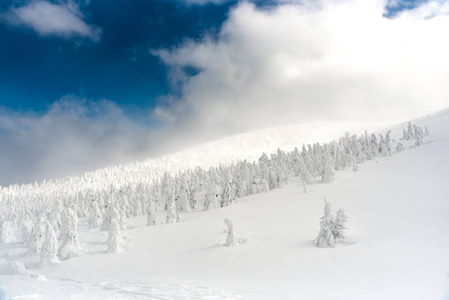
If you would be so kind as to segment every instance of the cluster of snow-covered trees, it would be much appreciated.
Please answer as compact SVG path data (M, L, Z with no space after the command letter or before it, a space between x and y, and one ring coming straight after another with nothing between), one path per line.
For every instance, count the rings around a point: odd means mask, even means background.
M95 173L88 173L81 177L75 177L53 181L45 181L40 184L0 187L0 243L6 243L12 240L15 232L22 231L22 242L28 247L30 253L39 253L43 264L69 259L82 254L77 232L78 218L87 218L89 228L108 232L106 252L119 252L123 243L121 232L126 229L126 218L147 214L147 227L159 224L180 222L182 212L216 209L238 203L239 198L284 187L292 176L299 177L303 183L303 191L307 192L307 185L314 183L333 183L336 171L350 167L356 172L360 163L380 157L392 155L394 146L389 131L385 135L365 133L361 136L346 134L338 140L324 144L314 143L289 152L280 150L270 155L263 153L257 162L240 161L227 165L213 166L206 170L199 167L173 172L166 171L161 173L161 165L144 169L138 164L108 169L115 172L108 172L103 169ZM428 131L409 124L408 131L404 131L404 140L415 139L418 146ZM322 221L322 235L329 236L327 221L327 216ZM166 220L156 220L157 210L166 212ZM404 146L397 142L396 151L403 150ZM143 173L138 176L130 176L128 170L133 174ZM152 169L156 170L153 175L147 172ZM321 238L317 238L317 245L321 244ZM332 233L335 240L341 237ZM327 243L333 243L328 238Z

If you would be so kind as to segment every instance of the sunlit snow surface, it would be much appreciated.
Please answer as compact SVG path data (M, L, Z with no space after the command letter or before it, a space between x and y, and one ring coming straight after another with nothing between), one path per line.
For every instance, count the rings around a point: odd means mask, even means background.
M304 194L298 178L285 188L242 198L239 204L207 212L182 213L183 223L145 227L146 216L128 219L128 229L125 234L129 242L125 251L118 254L105 254L107 233L87 229L87 220L81 219L79 230L84 256L42 269L32 266L37 260L24 255L26 249L18 243L0 245L0 273L4 274L7 263L13 260L24 261L30 274L12 276L0 275L0 299L318 299L449 299L449 110L417 121L416 125L429 127L430 136L425 137L422 147L411 148L412 142L404 143L406 149L390 157L380 158L361 164L358 173L349 169L337 172L334 184L320 184L318 178L309 188L309 193ZM317 235L324 205L324 196L332 203L335 209L342 207L348 216L347 243L338 247L323 249L314 247L311 242ZM201 154L212 155L214 149L203 150L216 144L229 160L240 160L244 154L225 150L228 146L224 140L177 155L191 158L192 166L203 163L208 157ZM248 242L236 247L223 247L226 236L224 218L233 219L237 235ZM399 138L406 124L393 127L392 137ZM259 143L248 134L236 138L246 143ZM166 214L159 211L158 222L163 223ZM260 142L260 152L267 151L264 143ZM282 129L272 130L282 135ZM200 204L204 198L199 194Z

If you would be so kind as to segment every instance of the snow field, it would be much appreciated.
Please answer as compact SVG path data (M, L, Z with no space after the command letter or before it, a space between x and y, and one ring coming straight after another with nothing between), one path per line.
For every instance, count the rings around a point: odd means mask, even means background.
M39 260L24 255L25 248L17 242L0 245L0 275L12 260L24 261L30 274L22 276L0 276L0 299L66 299L69 294L71 299L342 299L449 299L449 161L449 111L417 121L419 126L427 126L431 132L420 147L412 147L413 142L404 142L405 151L359 164L359 172L353 172L350 168L337 172L334 184L320 184L318 178L309 186L309 193L303 193L302 185L297 177L286 188L240 198L239 204L206 212L200 212L205 193L198 195L199 211L182 213L183 222L146 227L146 216L127 219L125 251L117 254L105 254L107 233L88 229L87 219L80 219L79 235L84 255L43 269L32 266ZM341 206L348 216L346 244L331 248L318 248L312 245L319 229L319 219L323 215L324 197L332 203L334 212ZM225 217L233 220L237 236L246 242L234 247L224 247L226 236L224 222ZM403 126L394 126L392 137L400 137ZM158 223L165 223L165 212L159 211L157 217Z

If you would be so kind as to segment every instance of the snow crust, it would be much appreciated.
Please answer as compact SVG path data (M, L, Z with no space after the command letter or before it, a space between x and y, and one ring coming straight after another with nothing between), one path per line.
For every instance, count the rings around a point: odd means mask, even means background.
M308 192L303 194L303 182L296 177L285 188L241 198L238 204L203 212L204 192L198 196L198 211L182 212L183 222L156 226L146 226L148 218L144 215L127 219L127 229L121 232L129 243L123 253L105 254L108 232L89 229L88 218L81 218L78 226L79 240L84 255L58 264L41 267L37 258L26 254L27 249L17 240L0 246L0 299L321 299L411 299L449 299L449 109L416 121L416 125L429 127L430 133L419 147L414 147L414 141L401 141L406 149L391 156L383 157L360 164L357 173L350 168L336 173L333 184L320 184L321 178L316 178L307 186ZM348 218L345 243L334 248L317 248L312 243L320 227L319 221L323 214L323 197L337 207L343 208ZM210 144L178 155L190 158L189 164L201 163L208 159L201 150L210 155L215 152ZM237 225L235 234L245 242L232 247L224 247L227 234L223 221L228 217ZM22 261L26 270L22 275L7 275L12 261ZM215 144L233 161L241 158L230 145L228 153L224 142ZM390 128L392 138L400 139L405 123ZM157 211L155 220L164 220L167 212Z

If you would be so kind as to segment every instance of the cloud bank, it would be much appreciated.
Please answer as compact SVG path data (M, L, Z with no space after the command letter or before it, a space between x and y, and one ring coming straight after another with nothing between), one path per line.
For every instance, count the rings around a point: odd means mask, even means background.
M0 165L2 169L0 176L0 184L5 185L20 182L26 183L51 178L57 178L77 174L109 165L132 161L136 159L144 159L140 155L150 148L150 138L154 137L149 130L127 117L120 108L110 101L91 102L71 96L66 96L51 105L45 113L41 115L0 110Z
M71 2L55 4L45 1L31 1L24 6L14 7L8 12L2 16L3 21L13 26L30 28L42 36L54 36L66 39L70 39L76 37L87 38L97 42L100 39L102 31L97 26L87 23L84 16L80 11L78 6Z
M342 0L338 1L300 1L301 5L290 2L271 9L260 9L248 2L240 3L230 14L229 18L222 28L218 39L206 38L200 41L189 41L177 48L152 50L172 69L171 81L178 84L181 96L177 98L172 97L154 111L154 116L174 127L210 137L279 125L317 120L326 120L383 122L387 125L423 115L447 107L449 97L449 41L444 37L449 26L446 1L431 1L412 10L400 12L394 19L383 18L385 2L377 1ZM187 70L198 70L192 77Z

